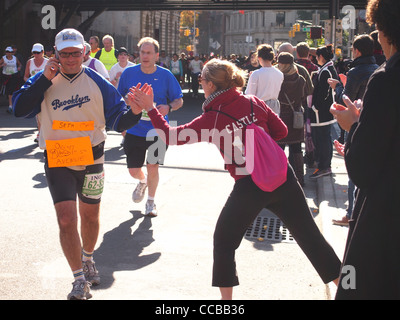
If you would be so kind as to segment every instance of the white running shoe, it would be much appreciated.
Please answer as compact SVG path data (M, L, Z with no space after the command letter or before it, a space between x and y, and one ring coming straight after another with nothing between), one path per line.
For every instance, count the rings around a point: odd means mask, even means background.
M134 191L132 195L132 198L133 202L138 203L142 201L145 195L145 191L147 187L147 185L148 184L139 182Z
M95 286L100 284L100 278L99 273L95 266L95 262L92 260L88 260L82 262L84 274L87 281L88 281L92 284L91 285Z
M146 216L155 217L158 215L155 202L153 201L155 200L148 200L146 203L146 207L145 214Z
M87 300L91 298L92 298L92 296L90 292L90 282L83 280L77 280L72 283L73 287L72 291L68 294L67 299L70 300Z

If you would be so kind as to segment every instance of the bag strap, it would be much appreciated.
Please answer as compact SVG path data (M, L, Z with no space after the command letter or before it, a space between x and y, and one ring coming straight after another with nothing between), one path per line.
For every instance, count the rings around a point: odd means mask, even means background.
M237 119L229 114L220 110L216 110L212 109L206 112L212 111L216 111L214 112L220 113L231 118L232 119L243 124L244 124L243 122L238 119Z
M292 104L289 99L286 93L283 94L285 95L288 102L293 112L295 112L294 108L293 108Z
M216 110L212 109L206 112L214 111L218 113L220 113L240 123L246 128L247 126L248 125L238 119L237 119L231 115L225 112L218 110ZM251 106L251 114L253 114L253 107L252 100L249 98ZM220 147L218 147L221 153L224 154L224 158L226 156L226 152L225 154ZM231 158L230 159L231 161L236 164L235 160ZM253 121L251 124L254 123Z

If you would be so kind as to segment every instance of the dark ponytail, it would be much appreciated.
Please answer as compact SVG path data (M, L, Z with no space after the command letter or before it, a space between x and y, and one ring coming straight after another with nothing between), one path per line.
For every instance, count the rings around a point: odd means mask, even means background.
M318 48L316 52L316 53L318 56L322 56L326 61L332 60L334 56L333 49L333 45L331 44L328 45L323 47Z

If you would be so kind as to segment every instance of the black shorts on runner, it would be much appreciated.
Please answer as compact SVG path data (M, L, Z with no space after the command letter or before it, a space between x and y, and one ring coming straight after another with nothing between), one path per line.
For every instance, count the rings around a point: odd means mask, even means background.
M5 86L5 95L11 95L20 88L20 87L23 83L21 78L19 75L19 73L14 73L16 74L8 75L3 75L3 82Z
M48 185L54 204L59 202L73 200L71 201L76 201L77 194L82 202L89 204L95 204L100 203L104 185L104 173L103 164L88 165L85 170L73 170L66 167L59 167L49 168L46 158L45 165L45 172Z
M151 137L145 137L137 136L127 133L126 133L124 141L124 151L127 157L127 168L140 168L143 166L145 159L147 164L163 164L166 152L168 146L164 142L164 141L157 136Z

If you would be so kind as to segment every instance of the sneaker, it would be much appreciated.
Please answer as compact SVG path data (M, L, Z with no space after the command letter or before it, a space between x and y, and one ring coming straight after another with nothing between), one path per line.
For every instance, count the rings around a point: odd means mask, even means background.
M96 268L95 266L95 262L92 260L82 261L84 275L87 281L91 283L91 285L93 285L95 286L100 284L100 278L99 273Z
M330 175L332 173L331 168L326 168L328 169L324 169L320 170L321 169L316 169L312 175L311 174L310 179L316 179L323 176Z
M138 203L142 201L144 197L146 188L147 188L147 185L148 184L139 182L132 195L132 198L135 203Z
M77 280L72 283L73 287L72 291L68 294L67 299L70 300L87 300L91 298L92 298L92 296L90 292L90 282L83 280Z
M155 200L149 200L146 202L146 206L145 215L152 217L156 217L157 216L157 212L156 205L154 201Z
M7 110L7 113L12 114L13 113L12 108L10 105Z

